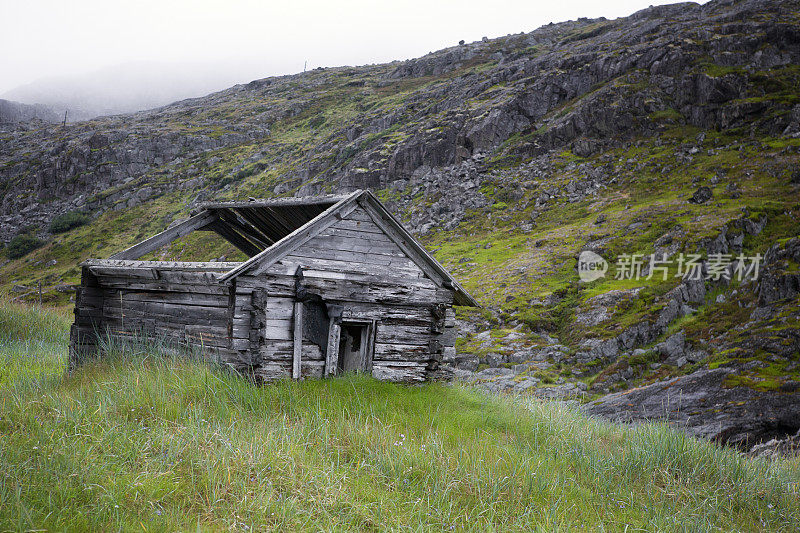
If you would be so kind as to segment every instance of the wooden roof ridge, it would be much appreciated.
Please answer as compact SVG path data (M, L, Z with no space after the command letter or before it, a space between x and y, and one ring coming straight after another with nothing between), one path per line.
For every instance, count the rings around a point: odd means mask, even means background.
M199 212L204 209L222 209L256 207L283 207L312 206L322 204L335 204L344 199L348 198L351 195L334 195L325 195L294 197L264 198L258 198L245 201L211 201L198 203L194 211Z
M358 190L344 197L314 218L276 242L268 248L220 276L219 280L225 282L247 272L254 271L257 275L338 221L345 218L358 207L362 207L387 236L393 241L437 284L454 291L456 303L460 305L480 307L478 303L458 282L408 231L398 219L368 190Z

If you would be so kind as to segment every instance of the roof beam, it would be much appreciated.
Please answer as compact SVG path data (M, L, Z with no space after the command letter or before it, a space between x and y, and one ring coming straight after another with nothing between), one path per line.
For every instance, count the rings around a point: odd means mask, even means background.
M217 211L219 216L220 222L228 225L246 238L262 250L267 248L271 245L273 241L264 237L258 229L253 227L249 222L242 218L241 220L234 211L227 209L221 209Z
M298 227L302 226L306 222L304 221L299 224L293 223L284 216L279 210L272 207L265 207L270 217L278 226L283 228L287 234L291 232Z
M215 221L218 217L209 210L204 210L190 218L171 227L154 236L142 241L135 245L122 251L112 255L109 259L133 260L137 259L166 245L196 230L202 229Z
M277 225L274 220L267 217L261 209L254 209L238 208L243 212L247 212L251 218L258 222L258 228L274 241L275 243L286 235L286 231Z
M250 257L256 256L261 252L261 248L251 242L245 237L240 234L226 222L219 221L215 221L210 227L221 236L246 254Z
M257 217L253 215L253 211L251 210L240 208L234 208L231 210L253 227L259 236L261 240L269 245L273 244L277 240L262 227L262 223Z

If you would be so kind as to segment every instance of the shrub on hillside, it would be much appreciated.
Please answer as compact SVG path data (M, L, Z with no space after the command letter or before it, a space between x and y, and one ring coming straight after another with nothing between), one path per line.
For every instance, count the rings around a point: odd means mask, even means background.
M85 224L89 222L90 218L88 214L82 211L69 211L53 218L49 227L49 231L54 234L68 231L74 228Z
M43 241L32 235L25 234L14 237L8 244L5 251L8 258L11 259L17 259L40 247L45 243Z

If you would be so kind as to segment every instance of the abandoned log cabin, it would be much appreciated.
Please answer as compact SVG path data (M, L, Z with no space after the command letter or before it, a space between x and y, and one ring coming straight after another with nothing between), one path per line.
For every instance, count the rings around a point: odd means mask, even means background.
M70 342L70 367L79 364L82 358L99 353L101 336L157 338L182 347L201 348L204 357L264 381L288 377L322 377L355 370L391 381L421 381L448 377L444 362L454 357L456 332L453 305L477 306L476 302L369 191L359 191L346 196L203 203L188 219L105 260L94 258L83 263ZM214 231L251 257L243 263L141 261L138 259L195 230Z

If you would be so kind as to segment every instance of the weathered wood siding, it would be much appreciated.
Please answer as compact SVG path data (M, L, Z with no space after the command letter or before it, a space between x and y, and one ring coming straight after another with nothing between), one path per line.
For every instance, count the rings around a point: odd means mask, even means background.
M102 290L96 277L91 273L87 267L82 268L81 284L76 293L76 301L74 311L75 319L70 330L69 361L69 369L71 370L82 361L84 357L96 355L97 351L97 332L103 330L103 299Z
M122 338L147 337L161 341L167 346L202 348L209 359L226 360L236 353L231 349L230 318L233 312L229 287L218 283L214 272L186 271L170 269L116 267L84 267L82 285L77 298L75 337L84 339L84 352L93 351L96 336L109 334Z
M237 277L237 313L241 296L242 305L251 303L249 316L245 317L259 333L250 337L251 349L257 350L262 357L261 368L257 370L264 378L289 377L292 369L293 306L296 294L296 272L303 268L303 288L327 301L344 305L342 320L376 320L376 325L372 373L376 378L401 381L421 381L440 375L440 362L455 350L455 323L451 308L453 297L452 291L438 287L373 220L364 210L359 208L281 259L260 275ZM322 376L326 355L316 345L303 341L301 375Z

